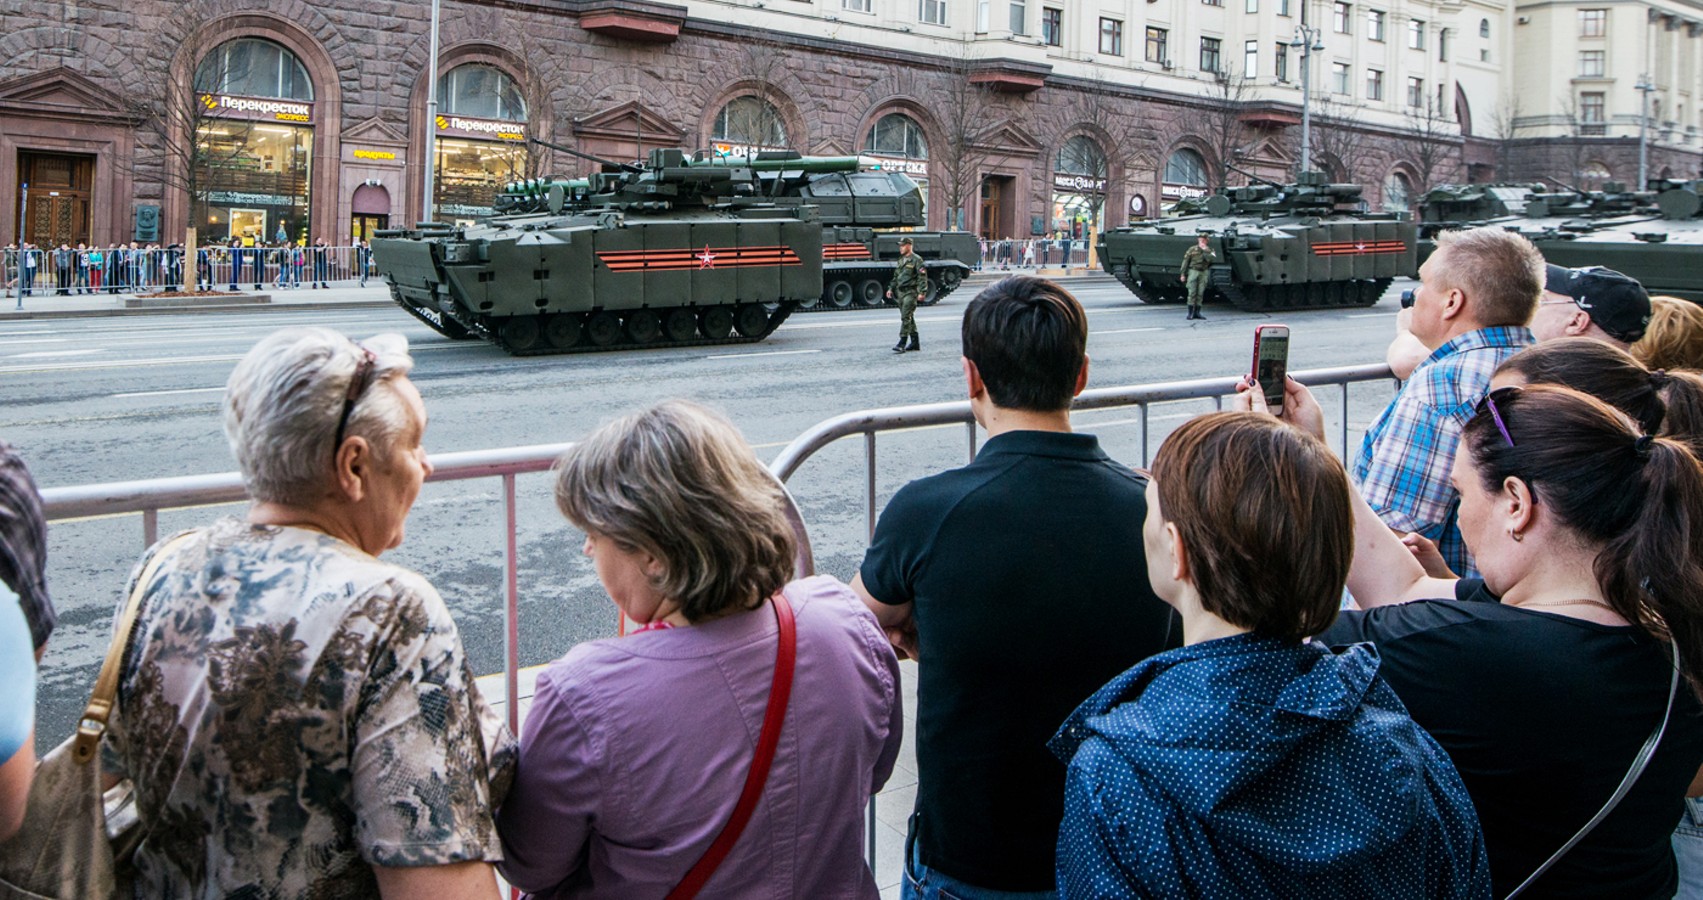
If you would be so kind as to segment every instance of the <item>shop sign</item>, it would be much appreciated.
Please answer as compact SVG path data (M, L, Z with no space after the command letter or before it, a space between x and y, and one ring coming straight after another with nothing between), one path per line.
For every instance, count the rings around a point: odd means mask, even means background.
M449 115L440 115L435 119L440 135L460 136L520 142L526 141L525 123L519 122L466 118Z
M352 153L354 159L369 160L394 161L397 157L395 152L389 151L362 149L354 149Z
M494 209L490 207L477 206L462 204L437 204L435 210L439 214L474 217L486 217L494 214Z
M207 202L214 204L240 206L295 206L302 198L273 194L230 191L210 191L207 196Z
M274 121L312 123L313 104L299 101L242 97L214 94L202 94L200 100L211 116L259 121Z
M716 157L732 157L755 158L759 153L772 152L783 152L786 148L716 142L711 145Z
M895 171L914 176L929 177L928 161L888 157L872 156L877 169L885 171Z
M1161 199L1172 200L1189 199L1207 196L1206 188L1199 186L1168 183L1163 183L1161 191Z
M1106 179L1086 175L1055 173L1053 177L1053 186L1056 191L1061 191L1079 193L1104 193L1106 189Z

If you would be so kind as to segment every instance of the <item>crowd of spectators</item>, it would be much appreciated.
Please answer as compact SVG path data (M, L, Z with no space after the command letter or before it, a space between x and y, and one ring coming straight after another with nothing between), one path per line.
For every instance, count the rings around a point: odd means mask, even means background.
M397 545L431 464L424 448L428 417L404 339L295 327L262 339L228 378L223 428L253 501L246 515L174 535L147 551L124 594L142 598L100 759L108 779L132 784L142 833L129 859L136 897L498 897L495 869L531 897L877 897L862 855L865 803L891 776L903 737L899 659L917 660L916 804L908 822L902 896L930 900L1168 897L1670 897L1702 886L1703 749L1703 322L1692 304L1655 298L1617 272L1549 267L1523 237L1482 228L1443 237L1389 353L1406 381L1346 467L1327 447L1319 404L1292 379L1277 410L1244 378L1232 410L1195 417L1166 438L1148 471L1122 465L1070 424L1071 401L1088 384L1087 315L1067 290L1043 278L1008 277L971 300L961 326L964 391L988 438L973 463L907 484L887 505L854 578L798 577L800 548L787 497L728 420L695 403L671 400L604 425L557 462L555 500L632 634L579 645L540 672L523 734L511 736L478 690L446 603L422 576L378 558ZM33 671L53 628L39 496L16 452L0 450L0 744L0 840L18 827L34 764Z

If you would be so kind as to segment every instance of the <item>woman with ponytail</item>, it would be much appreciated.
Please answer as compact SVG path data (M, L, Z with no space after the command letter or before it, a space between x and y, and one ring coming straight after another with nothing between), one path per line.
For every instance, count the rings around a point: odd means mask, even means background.
M1356 550L1347 584L1362 611L1346 611L1319 639L1334 648L1370 641L1381 653L1381 673L1419 722L1450 754L1480 814L1497 896L1672 898L1678 885L1669 837L1703 760L1703 715L1696 673L1703 673L1703 468L1679 440L1644 435L1626 416L1599 400L1559 386L1493 389L1464 429L1451 480L1461 493L1458 522L1483 578L1429 578L1401 541L1356 499ZM1283 418L1322 435L1323 416L1305 387L1289 382ZM1651 742L1655 748L1626 792L1618 790ZM1256 389L1246 403L1262 406Z

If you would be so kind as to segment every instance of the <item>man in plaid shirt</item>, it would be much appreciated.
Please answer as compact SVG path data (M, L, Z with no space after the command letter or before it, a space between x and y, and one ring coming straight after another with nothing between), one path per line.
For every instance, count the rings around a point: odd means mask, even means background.
M1462 429L1487 391L1494 369L1505 359L1535 342L1528 327L1544 285L1545 261L1532 244L1522 236L1494 227L1440 233L1437 248L1422 267L1412 312L1411 331L1431 352L1368 431L1352 470L1353 480L1367 502L1392 529L1419 534L1435 542L1450 568L1465 578L1477 574L1455 521L1460 496L1448 480Z

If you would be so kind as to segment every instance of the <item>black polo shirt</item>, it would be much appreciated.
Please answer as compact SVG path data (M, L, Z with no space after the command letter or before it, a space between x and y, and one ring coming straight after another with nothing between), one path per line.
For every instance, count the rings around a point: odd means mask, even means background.
M1180 644L1181 630L1171 609L1150 591L1142 541L1146 479L1106 456L1093 435L1022 431L992 437L969 466L912 482L898 492L883 513L860 573L872 597L892 605L913 602L919 642L916 756L918 761L917 836L925 865L982 888L1010 891L1052 890L1057 829L1062 816L1064 766L1047 751L1046 742L1073 709L1113 677L1149 655Z

